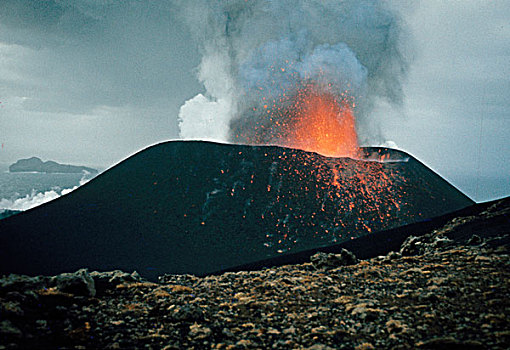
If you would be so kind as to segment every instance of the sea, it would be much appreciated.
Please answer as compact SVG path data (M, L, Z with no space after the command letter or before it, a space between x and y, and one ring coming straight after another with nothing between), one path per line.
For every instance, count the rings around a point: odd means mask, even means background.
M98 174L82 173L73 174L61 173L42 173L32 172L10 173L8 169L9 164L0 164L0 214L10 211L24 211L55 199L72 191L89 181Z

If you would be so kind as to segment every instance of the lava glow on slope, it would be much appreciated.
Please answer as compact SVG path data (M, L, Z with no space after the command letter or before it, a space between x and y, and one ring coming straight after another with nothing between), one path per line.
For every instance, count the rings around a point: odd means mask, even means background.
M333 234L332 242L347 238L342 236L346 233L339 228L355 227L355 231L368 233L379 227L383 227L386 220L390 217L396 217L403 204L395 187L406 181L386 162L390 160L388 154L371 154L369 158L360 151L355 125L354 102L347 92L334 94L330 85L307 82L295 88L293 92L288 91L273 100L262 97L263 103L261 108L253 108L252 113L258 116L255 123L251 124L250 136L241 131L235 137L253 145L277 145L316 153L329 158L325 162L312 153L299 155L299 163L305 166L304 170L283 165L290 161L284 151L279 163L274 165L278 170L274 175L283 178L291 171L303 184L312 181L314 188L318 191L316 201L321 204L320 212L315 212L307 219L301 216L293 218L300 222L311 221L315 235ZM293 232L287 228L292 226L293 208L288 208L290 212L285 215L285 224L277 220L275 233L278 245L284 245L287 241L296 243ZM321 217L321 212L335 212L333 227L319 227L314 223L316 216ZM275 192L277 202L287 195L278 190L282 184L275 186L268 186L267 192ZM262 220L267 220L272 214L276 217L280 216L270 212L263 215ZM313 189L305 186L301 195ZM287 246L284 250L290 250L292 246Z

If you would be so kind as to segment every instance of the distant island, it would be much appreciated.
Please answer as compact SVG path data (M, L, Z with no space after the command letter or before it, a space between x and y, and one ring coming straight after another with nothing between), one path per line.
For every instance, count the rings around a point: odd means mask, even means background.
M53 173L78 173L87 172L92 174L96 174L99 172L97 170L92 168L81 166L77 166L64 164L60 164L56 162L52 161L48 161L44 162L39 158L35 157L30 157L32 158L18 160L17 162L9 166L9 172L30 172Z

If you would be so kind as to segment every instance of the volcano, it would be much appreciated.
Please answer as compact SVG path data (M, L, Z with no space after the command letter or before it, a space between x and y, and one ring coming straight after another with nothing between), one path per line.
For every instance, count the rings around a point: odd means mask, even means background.
M258 261L337 244L458 210L473 204L471 200L438 175L408 154L393 149L368 147L360 148L357 158L329 158L315 153L274 146L229 145L197 141L169 141L148 148L130 157L76 190L53 201L0 221L0 273L51 274L76 270L83 267L100 271L113 269L136 270L144 277L151 279L166 273L186 273L203 275Z

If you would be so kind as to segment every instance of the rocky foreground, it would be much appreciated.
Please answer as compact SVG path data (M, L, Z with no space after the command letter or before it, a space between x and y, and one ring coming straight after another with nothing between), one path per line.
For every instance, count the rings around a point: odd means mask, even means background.
M268 349L508 349L510 345L510 301L509 200L502 200L476 215L457 218L441 228L421 237L409 237L398 252L360 262L346 250L337 255L320 253L314 255L309 263L284 266L257 271L229 273L201 278L189 275L167 275L160 277L159 283L146 282L137 273L80 271L51 277L3 276L0 280L0 349L33 348L181 349L186 348L240 349L251 348Z

